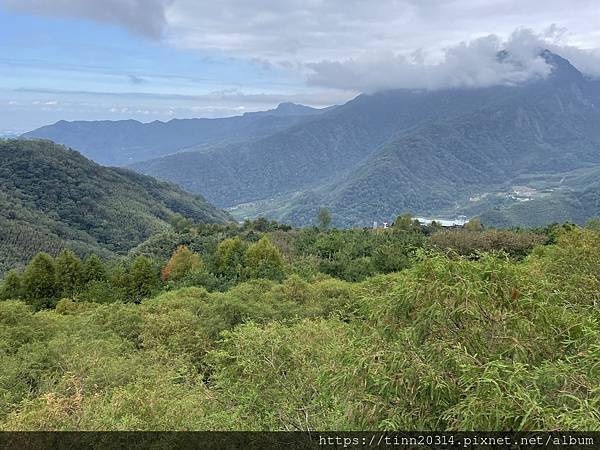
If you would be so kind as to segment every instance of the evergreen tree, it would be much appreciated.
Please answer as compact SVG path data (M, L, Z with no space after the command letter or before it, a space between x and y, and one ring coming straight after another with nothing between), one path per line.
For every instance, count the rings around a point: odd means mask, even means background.
M86 284L92 281L105 281L107 277L106 272L105 266L97 255L91 253L85 260L83 267L83 283Z
M64 249L56 259L55 265L56 267L56 281L59 295L66 297L71 297L82 285L83 265L79 257L72 251L68 249Z
M250 246L246 254L245 261L245 273L248 278L265 278L275 280L280 280L284 278L284 267L283 258L279 250L275 247L267 236L263 236L258 242Z
M143 298L151 296L155 292L159 285L159 278L151 260L143 256L139 256L134 261L129 270L128 283L128 295L134 302L138 302Z
M12 270L8 272L0 289L0 300L15 299L21 298L23 294L22 289L22 283L21 276L18 271Z
M189 250L187 246L181 244L173 253L169 261L162 269L161 274L163 281L178 281L191 272L202 272L204 269L203 261L199 255Z
M54 305L59 292L57 284L55 261L49 254L41 252L37 254L29 263L23 275L22 282L24 297L37 308L49 307Z

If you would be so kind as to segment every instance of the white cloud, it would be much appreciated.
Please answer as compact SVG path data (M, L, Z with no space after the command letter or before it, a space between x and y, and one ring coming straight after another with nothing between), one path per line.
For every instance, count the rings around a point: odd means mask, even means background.
M309 63L308 67L313 71L308 76L309 84L362 91L371 91L398 88L434 89L452 87L482 87L494 85L514 85L531 79L546 77L552 69L540 55L540 51L548 46L542 36L525 29L518 29L506 41L494 35L479 38L444 49L438 61L430 62L423 52L418 52L408 56L395 54L389 50L365 54L360 57L337 61L324 60L317 63ZM509 55L504 59L498 57L498 53L505 49Z
M264 88L261 93L246 84L242 86L246 93L231 90L195 95L185 90L173 90L174 94L122 93L127 97L135 96L142 101L163 102L168 97L179 102L175 112L192 102L202 109L223 108L232 112L237 105L244 104L250 110L284 101L292 101L322 106L347 100L353 93L389 88L438 88L450 86L487 86L495 84L511 84L547 75L550 69L537 54L537 48L547 48L569 59L577 68L590 75L600 76L600 9L596 0L374 0L221 0L210 2L193 0L4 0L3 5L13 10L35 14L84 18L123 27L133 33L157 39L173 47L200 50L203 57L217 56L222 62L224 55L247 60L262 68L266 73L276 69L292 73L294 86L286 93L276 93ZM153 88L146 75L125 72L130 84ZM500 49L509 50L510 58L502 64L495 57ZM113 96L96 92L70 92L69 95ZM312 86L322 87L311 91L302 83L303 78Z
M331 87L360 90L394 86L399 87L477 86L498 83L512 83L531 76L543 76L548 68L531 54L531 47L540 43L570 59L579 69L593 75L600 75L600 31L600 10L596 0L397 0L222 0L211 2L192 0L5 0L5 5L13 9L37 14L81 17L122 26L135 33L162 39L172 46L224 53L252 61L267 71L274 67L303 73L311 83ZM511 46L513 59L526 65L520 68L515 64L498 65L492 55L504 46ZM521 25L539 32L512 32ZM145 80L130 74L130 83L139 84Z
M438 50L464 40L471 40L491 33L506 38L519 26L541 30L555 23L552 33L576 48L590 49L598 46L600 34L600 9L596 0L376 0L222 0L210 2L190 0L5 0L3 4L11 9L41 15L79 17L119 25L135 33L157 38L163 37L168 42L176 46L224 51L253 60L267 67L271 64L289 64L355 58L366 52L385 50L405 54L420 48Z
M173 45L199 49L210 49L222 51L252 59L266 68L270 64L291 66L324 60L338 61L384 51L407 56L419 48L434 53L459 42L493 34L505 39L517 28L522 26L541 31L554 23L553 35L578 48L593 48L599 46L600 10L596 0L451 0L379 0L375 1L353 0L220 0L216 2L199 2L195 0L176 0L165 9L167 25L165 39Z

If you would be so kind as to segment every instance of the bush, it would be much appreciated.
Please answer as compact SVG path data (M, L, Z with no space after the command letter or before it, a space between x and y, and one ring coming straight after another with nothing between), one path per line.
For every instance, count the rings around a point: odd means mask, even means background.
M282 256L278 249L273 245L268 237L264 236L256 243L251 245L246 252L244 263L244 273L247 278L264 278L274 280L282 280L284 277L284 265Z
M452 250L460 255L469 256L475 256L478 252L501 251L505 252L511 256L521 258L525 256L537 245L543 244L546 240L545 236L525 231L493 230L475 231L467 229L453 229L437 232L430 237L430 243L432 246L442 250Z

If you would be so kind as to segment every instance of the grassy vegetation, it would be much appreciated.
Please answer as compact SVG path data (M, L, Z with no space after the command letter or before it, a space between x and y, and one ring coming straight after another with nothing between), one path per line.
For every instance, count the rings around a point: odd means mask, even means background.
M349 430L370 429L409 430L600 430L600 257L600 235L594 222L589 228L555 227L544 231L544 243L537 234L464 230L438 232L398 219L395 229L385 231L290 229L263 220L234 229L230 226L181 227L160 247L156 240L143 247L148 256L153 249L174 254L165 258L140 256L118 267L104 267L96 261L76 262L72 255L62 255L53 262L63 298L40 310L22 290L22 299L0 301L0 430ZM376 255L384 249L407 249L401 266L376 269ZM85 297L80 289L70 289L76 274L86 283L96 283L97 297ZM369 259L375 271L357 274L335 269L355 260L366 266ZM6 294L8 286L27 279L27 272L6 278L1 289ZM42 256L36 267L45 267L49 259ZM124 296L114 295L114 290L123 289ZM209 293L205 286L217 280ZM393 261L394 254L380 258Z

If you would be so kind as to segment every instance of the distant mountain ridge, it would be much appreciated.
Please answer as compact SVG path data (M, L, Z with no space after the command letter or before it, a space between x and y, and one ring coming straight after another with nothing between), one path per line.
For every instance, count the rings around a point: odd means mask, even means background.
M546 79L531 81L515 86L429 91L400 90L361 95L344 105L261 139L225 146L217 151L185 152L135 164L133 168L141 172L174 181L193 192L201 192L218 205L229 208L238 218L263 214L282 220L304 225L312 223L318 207L325 206L333 212L334 222L339 225L370 225L375 220L391 219L401 211L411 211L417 214L451 216L466 213L481 213L497 205L498 197L510 192L513 179L535 174L554 174L600 164L600 82L586 78L564 58L546 50L539 53L553 69ZM488 200L472 202L471 197L480 197Z
M0 140L0 274L7 269L25 263L37 252L44 251L55 254L66 246L82 254L94 252L104 257L110 257L133 248L154 233L169 228L169 221L177 213L202 223L224 222L231 219L229 215L207 203L202 197L186 193L177 186L123 169L106 168L90 161L77 152L46 141Z
M537 78L517 85L480 88L459 88L430 91L401 89L361 95L343 105L316 111L300 105L283 104L274 110L208 122L190 122L194 128L205 126L203 134L209 142L188 147L175 147L189 137L163 141L161 151L169 154L133 163L128 166L139 172L177 183L188 191L202 194L211 202L230 211L238 219L262 215L298 225L312 224L319 207L331 209L334 224L342 226L365 226L377 221L392 220L398 213L409 211L421 216L450 218L460 215L483 215L493 223L518 224L520 215L511 213L511 201L522 202L511 194L515 186L544 186L534 194L536 204L556 189L552 198L568 198L571 187L551 184L558 174L597 167L600 163L600 81L586 78L564 58L547 50L540 50L540 55L553 70L545 79ZM91 140L100 143L108 133L101 125L86 123ZM131 143L145 149L138 154L150 154L151 127L144 129L142 141ZM168 128L185 136L185 121L171 121ZM500 52L497 59L512 64L509 53ZM581 222L591 210L573 215ZM137 135L125 133L125 141ZM236 132L222 131L232 126ZM121 139L112 135L111 142Z
M45 139L77 149L85 156L103 165L121 166L173 153L186 148L207 146L238 142L264 137L301 121L310 116L319 114L321 110L292 103L282 103L276 108L268 111L252 112L237 116L213 119L173 119L167 122L156 121L148 123L143 123L135 120L103 121L60 121L23 134L22 137L27 139L38 138Z

